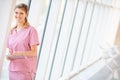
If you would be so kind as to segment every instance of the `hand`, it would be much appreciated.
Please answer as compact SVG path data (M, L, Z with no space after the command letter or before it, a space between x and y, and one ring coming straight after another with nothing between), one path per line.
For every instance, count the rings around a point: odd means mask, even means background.
M7 60L13 60L13 55L9 54L7 55L6 56Z
M11 55L7 55L7 59L10 60L19 59L23 59L25 57L20 55L15 55L11 54L13 55L9 54Z

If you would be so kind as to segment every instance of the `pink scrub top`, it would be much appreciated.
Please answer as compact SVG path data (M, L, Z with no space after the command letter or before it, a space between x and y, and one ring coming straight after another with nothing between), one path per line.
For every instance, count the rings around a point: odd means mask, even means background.
M30 51L31 49L31 45L39 45L39 41L37 32L35 28L31 26L29 26L29 27L21 29L22 30L16 31L16 29L13 30L12 34L9 35L7 41L7 47L13 51L11 52L22 51ZM35 72L36 68L37 59L37 55L36 57L28 57L15 59L10 61L9 70L12 71L26 71Z

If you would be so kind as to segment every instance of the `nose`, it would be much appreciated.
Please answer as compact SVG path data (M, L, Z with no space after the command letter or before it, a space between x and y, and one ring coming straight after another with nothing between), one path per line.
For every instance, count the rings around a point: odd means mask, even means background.
M17 13L16 16L19 17L20 15L21 14Z

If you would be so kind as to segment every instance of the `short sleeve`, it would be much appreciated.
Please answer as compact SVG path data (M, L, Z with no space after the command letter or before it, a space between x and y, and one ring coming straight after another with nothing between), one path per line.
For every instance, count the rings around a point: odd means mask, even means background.
M35 28L33 26L30 31L30 43L31 47L33 45L39 45L39 41L38 34Z

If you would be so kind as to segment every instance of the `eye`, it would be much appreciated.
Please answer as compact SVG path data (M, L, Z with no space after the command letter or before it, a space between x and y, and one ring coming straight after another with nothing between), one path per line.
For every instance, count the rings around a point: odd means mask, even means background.
M23 15L22 11L20 14Z
M15 14L18 14L18 12L15 12Z

